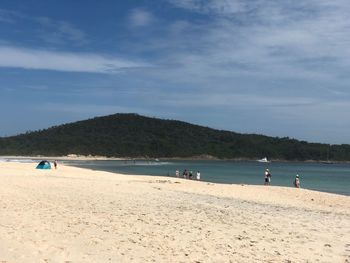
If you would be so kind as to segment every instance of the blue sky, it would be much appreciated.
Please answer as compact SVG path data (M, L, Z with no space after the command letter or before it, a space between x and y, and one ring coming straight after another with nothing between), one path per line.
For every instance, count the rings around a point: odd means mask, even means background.
M88 118L121 112L133 112L153 117L181 120L215 128L247 133L255 133L282 137L286 136L315 142L338 143L350 143L350 89L350 21L348 17L350 5L349 0L307 0L301 1L283 0L162 0L146 1L48 0L44 1L30 0L2 0L0 4L0 136L6 136Z

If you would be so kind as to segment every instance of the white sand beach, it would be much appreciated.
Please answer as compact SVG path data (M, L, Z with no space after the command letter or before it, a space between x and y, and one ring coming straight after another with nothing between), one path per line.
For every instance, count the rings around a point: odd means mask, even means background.
M0 262L185 262L350 262L350 197L307 190L272 186L224 185L173 178L123 175L96 171L60 165L57 170L35 170L36 164L14 163L2 162L0 168Z

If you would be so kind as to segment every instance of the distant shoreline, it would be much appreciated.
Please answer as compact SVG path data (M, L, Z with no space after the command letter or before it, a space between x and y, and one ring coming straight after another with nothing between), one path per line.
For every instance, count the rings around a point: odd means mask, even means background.
M78 155L74 156L0 156L0 159L16 159L23 160L27 159L36 160L82 160L129 160L132 158L119 158L115 157L95 156L87 156Z
M155 158L151 157L118 157L96 156L88 156L71 154L66 156L17 156L0 156L0 159L16 159L23 160L27 159L36 160L57 160L88 161L97 161L124 160L157 160L161 161L166 160L182 161L180 160L197 161L209 161L213 160L220 161L254 162L258 162L258 159L240 158L218 158L213 156L205 155L189 157L159 157ZM350 161L339 161L313 160L303 160L305 161L297 160L272 159L265 164L270 164L275 162L286 163L321 163L326 165L335 164L350 164Z

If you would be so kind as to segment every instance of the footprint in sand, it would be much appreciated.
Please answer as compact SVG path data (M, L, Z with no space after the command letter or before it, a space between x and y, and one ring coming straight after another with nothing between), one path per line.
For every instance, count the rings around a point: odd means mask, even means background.
M89 240L89 244L93 244L93 245L101 243L103 240L103 239L95 237L94 237Z

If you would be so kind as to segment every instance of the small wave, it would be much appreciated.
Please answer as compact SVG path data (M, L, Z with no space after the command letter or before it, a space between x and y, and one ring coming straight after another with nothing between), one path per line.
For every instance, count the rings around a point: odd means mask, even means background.
M168 165L172 163L168 162L155 162L151 161L153 162L136 162L131 165L140 166L155 166Z
M0 162L7 162L22 163L33 163L37 161L30 159L0 159Z

